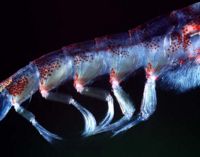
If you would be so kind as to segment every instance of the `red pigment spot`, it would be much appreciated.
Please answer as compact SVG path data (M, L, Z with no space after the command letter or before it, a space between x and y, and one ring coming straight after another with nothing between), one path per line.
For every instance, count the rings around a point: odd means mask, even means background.
M77 55L76 57L75 55L74 61L76 65L81 63L81 57Z
M83 80L80 79L77 73L76 72L74 79L74 87L76 88L77 85L83 85L84 84Z
M191 23L186 25L183 29L183 43L184 41L183 46L185 50L191 43L189 39L189 36L194 33L200 31L200 25L198 21L192 21Z
M20 95L24 90L26 87L28 83L28 78L23 76L23 77L16 81L17 82L10 83L12 84L7 87L6 88L11 95L16 96Z
M160 40L153 40L149 41L143 44L149 49L154 50L156 50L156 52L159 48L159 43L158 45L159 41Z
M182 39L180 34L176 32L175 32L171 34L171 44L169 48L168 49L169 52L173 53L177 52L177 50L181 48Z
M179 59L179 64L182 65L186 62L182 59Z
M147 67L145 69L146 73L146 77L147 79L151 77L155 72L155 70L152 65L151 63L148 63Z
M74 63L77 65L84 62L88 62L93 61L94 57L93 54L88 55L90 54L81 53L83 54L76 55L74 59Z
M60 65L58 61L55 61L55 62L48 64L46 64L43 66L38 67L40 74L41 84L44 84L45 80L47 80L47 78L51 76L54 71L60 67Z
M112 67L110 74L110 81L108 81L112 84L116 82L117 83L119 83L119 81L117 77L117 75L114 69Z

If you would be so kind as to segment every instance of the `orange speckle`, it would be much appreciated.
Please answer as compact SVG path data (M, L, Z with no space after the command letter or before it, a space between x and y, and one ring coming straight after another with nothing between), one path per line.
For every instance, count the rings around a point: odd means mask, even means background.
M151 63L148 63L147 67L145 69L146 73L146 77L147 79L151 77L151 75L152 77L155 72L155 69L153 67Z
M110 83L111 83L113 87L115 87L119 85L119 81L117 77L116 71L112 68L110 74Z
M26 87L28 83L28 78L24 76L22 77L18 80L15 82L13 82L8 86L6 88L11 95L16 96L20 95L24 90Z
M43 85L47 79L47 78L51 76L54 71L60 67L60 65L59 61L55 60L57 61L55 61L51 63L47 63L41 66L40 66L36 64L38 67L38 68L40 75L40 81L41 85Z
M197 19L197 21L193 21L188 24L184 26L182 31L183 33L183 43L184 41L183 46L185 50L191 43L189 39L190 35L192 35L192 34L200 31L200 24L198 20L200 19Z
M83 91L84 87L83 88L84 84L83 80L80 79L77 73L76 72L74 79L74 87L75 87L77 91L81 93Z
M182 59L179 59L179 64L182 65L186 62Z

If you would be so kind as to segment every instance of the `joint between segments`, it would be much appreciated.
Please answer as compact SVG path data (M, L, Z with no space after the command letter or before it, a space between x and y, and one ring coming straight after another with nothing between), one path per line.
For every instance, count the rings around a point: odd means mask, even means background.
M110 73L110 82L112 86L112 88L117 88L119 85L119 81L117 77L116 73L114 69L112 69Z

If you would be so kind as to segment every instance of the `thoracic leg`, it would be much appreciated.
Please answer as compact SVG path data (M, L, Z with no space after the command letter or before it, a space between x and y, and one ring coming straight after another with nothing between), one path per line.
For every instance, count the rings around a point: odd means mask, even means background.
M68 104L70 104L77 108L82 114L85 122L85 128L83 134L85 136L87 136L93 133L96 127L96 121L92 113L90 112L85 108L77 102L70 96L65 95L65 94L50 92L48 92L48 93L44 95L43 93L43 96L48 100L50 100L63 103Z
M42 126L39 124L35 118L34 114L24 108L18 104L13 104L15 111L29 121L38 131L47 141L51 143L55 141L56 140L62 140L62 138L57 135L52 133L47 130Z
M130 128L139 123L148 119L154 112L156 108L157 101L156 94L155 85L156 87L156 77L152 74L153 75L148 75L144 90L143 95L142 104L140 109L140 113L135 118L128 122L123 126L119 128L113 130L114 134L115 135L116 135L121 132L125 131Z
M101 100L106 101L108 105L108 109L105 117L97 126L95 130L91 135L93 135L97 133L101 130L106 128L107 126L108 125L109 125L112 120L114 116L114 108L113 99L111 95L105 90L100 89L96 88L88 87L84 87L80 84L75 84L75 89L76 87L77 91L83 95L90 96L90 97L94 97Z
M100 132L104 132L113 130L125 125L127 121L129 121L134 113L135 109L133 104L131 100L127 94L125 92L120 86L117 77L113 73L116 73L114 72L110 75L110 81L112 85L113 92L119 104L121 110L124 116L122 118L115 122L107 126L107 127L100 130L98 131Z

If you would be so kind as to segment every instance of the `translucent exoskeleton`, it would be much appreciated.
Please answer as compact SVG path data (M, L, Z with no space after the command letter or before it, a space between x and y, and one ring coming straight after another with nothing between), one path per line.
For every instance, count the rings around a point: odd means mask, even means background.
M12 107L19 114L29 121L42 136L49 142L56 140L63 140L59 136L45 129L36 119L33 113L24 108L21 104L31 97L38 89L44 99L73 105L83 115L85 126L83 136L89 136L110 131L115 135L127 130L139 123L146 120L155 112L157 103L156 90L156 84L157 80L162 83L167 85L171 88L184 92L193 88L199 87L200 83L200 2L182 9L171 12L170 14L158 17L125 33L123 33L95 38L94 40L69 45L41 57L35 60L5 80L0 83L0 121L4 118ZM76 91L83 95L97 98L106 102L108 107L105 117L98 124L94 115L79 102L69 95L65 93L53 92L53 89L59 87L62 83L70 80L74 80L74 87ZM140 68L145 68L146 80L142 101L139 113L135 113L134 103L120 85L130 75ZM89 86L97 77L108 74L112 91L107 91L102 86L102 89ZM114 102L111 92L117 101L115 104L120 106L121 111L123 115L119 120L113 121L114 114Z

